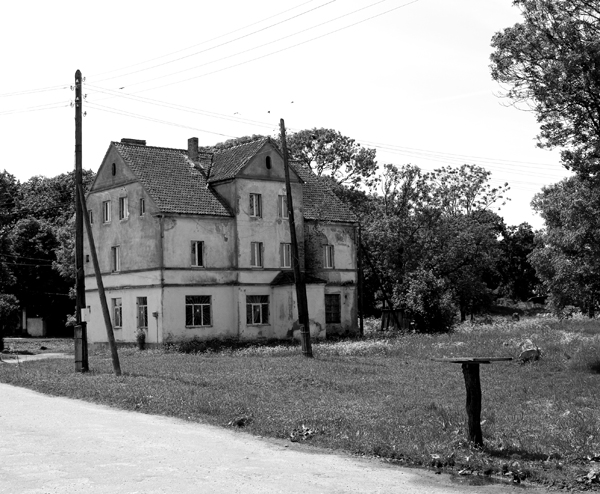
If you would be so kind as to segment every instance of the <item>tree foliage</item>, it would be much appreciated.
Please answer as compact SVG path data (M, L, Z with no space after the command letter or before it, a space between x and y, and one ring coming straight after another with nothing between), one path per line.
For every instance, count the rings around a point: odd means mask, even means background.
M500 294L515 301L525 301L535 295L540 282L536 274L535 268L531 265L529 258L535 247L535 233L529 223L523 223L517 226L507 226L502 231L502 237L499 244L502 253L498 265L498 274L500 285Z
M599 175L600 170L600 4L594 0L514 0L513 4L521 10L523 21L496 34L492 40L491 70L493 78L507 88L505 96L518 105L524 104L534 111L540 126L538 141L539 147L562 148L562 164L586 177Z
M491 275L500 254L498 239L503 223L499 216L491 210L496 202L503 200L508 187L492 188L489 183L489 172L474 165L464 166L458 169L447 167L423 174L418 167L410 165L398 168L387 164L381 183L382 195L370 197L370 211L362 217L365 243L375 266L370 266L366 276L377 276L384 291L392 294L395 307L404 309L420 330L427 331L448 330L456 315L476 312L491 302Z
M576 177L572 177L546 188L533 199L532 206L546 221L546 230L540 233L537 244L530 258L555 310L559 312L567 305L574 305L592 314L600 295L600 191L589 183Z
M318 128L304 130L291 134L287 139L291 159L295 160L312 169L317 176L328 176L339 184L354 188L363 185L370 188L376 181L375 171L377 171L376 150L363 147L353 139L342 134L338 131L332 129Z

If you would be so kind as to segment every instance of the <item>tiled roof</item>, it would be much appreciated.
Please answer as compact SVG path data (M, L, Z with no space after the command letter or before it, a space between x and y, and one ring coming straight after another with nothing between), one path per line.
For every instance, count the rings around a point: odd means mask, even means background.
M304 218L310 220L318 220L328 222L348 222L353 223L358 221L357 217L352 212L349 207L340 200L326 184L321 181L310 169L297 162L291 162L290 165L304 182L303 189Z
M156 204L160 211L165 212L187 214L197 214L223 216L232 216L231 212L222 199L208 187L206 177L200 169L195 167L189 159L186 150L163 148L117 142L112 142L114 146Z
M273 286L277 286L295 284L294 271L281 271L275 277L270 284ZM327 281L307 273L304 273L304 282L307 284L314 284L327 283Z
M234 178L248 162L268 141L277 146L268 137L215 152L212 156L210 152L200 152L196 166L189 160L187 150L174 149L119 142L112 143L162 212L227 216L233 215L225 202L207 183ZM309 169L298 163L289 163L303 182L304 219L336 222L356 222L357 218L345 204Z
M213 156L213 163L209 175L209 183L234 178L237 174L248 162L269 140L269 137L253 141L215 152Z

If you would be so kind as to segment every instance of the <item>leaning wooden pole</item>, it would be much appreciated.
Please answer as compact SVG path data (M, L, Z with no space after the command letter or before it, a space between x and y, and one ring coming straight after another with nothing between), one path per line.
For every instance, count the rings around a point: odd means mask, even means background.
M289 164L284 120L280 118L280 133L285 175L287 203L290 229L293 266L298 307L299 322L301 327L300 331L301 335L302 352L305 357L313 358L310 336L310 327L307 296L304 278L300 269L299 254L294 215L293 203L289 171Z
M121 376L121 371L120 364L115 340L104 288L95 246L95 244L88 215L84 214L83 216L87 233L98 289L107 335L108 342L111 352L114 372L116 376ZM77 189L79 198L82 205L86 205L83 189L80 185Z

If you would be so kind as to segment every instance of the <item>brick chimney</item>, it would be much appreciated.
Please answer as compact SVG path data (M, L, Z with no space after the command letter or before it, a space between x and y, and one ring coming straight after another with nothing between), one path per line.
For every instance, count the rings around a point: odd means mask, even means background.
M197 137L193 137L188 139L188 155L189 159L195 163L198 161L199 153L198 139Z

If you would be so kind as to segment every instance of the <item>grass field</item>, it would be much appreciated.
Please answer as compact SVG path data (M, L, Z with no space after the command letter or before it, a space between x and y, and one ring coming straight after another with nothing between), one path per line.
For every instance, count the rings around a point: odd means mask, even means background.
M313 343L315 359L302 358L299 346L261 346L196 354L182 354L159 350L120 349L123 377L113 377L110 353L91 353L89 374L76 374L70 361L50 360L0 366L0 381L49 393L78 398L146 413L170 415L187 420L240 428L257 435L288 438L359 455L377 456L389 462L423 466L466 474L502 476L507 479L523 479L548 485L592 489L600 487L600 321L575 318L565 321L548 318L530 318L515 322L499 318L489 324L463 324L453 333L441 335L402 335L373 332L363 339ZM469 356L517 357L522 340L530 339L542 349L542 358L534 363L502 362L481 366L483 448L478 450L465 441L465 389L460 365L430 361L432 357Z

